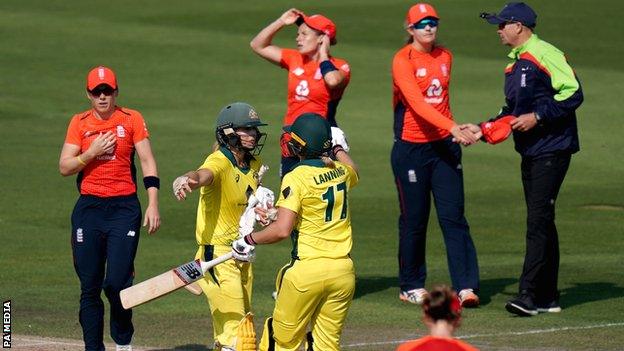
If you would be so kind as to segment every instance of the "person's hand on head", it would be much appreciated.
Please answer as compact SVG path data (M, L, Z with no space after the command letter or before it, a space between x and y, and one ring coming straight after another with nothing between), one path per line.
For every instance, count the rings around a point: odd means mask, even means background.
M298 18L304 15L305 14L301 11L295 8L291 8L285 12L280 16L280 20L285 24L283 25L290 25L295 24Z

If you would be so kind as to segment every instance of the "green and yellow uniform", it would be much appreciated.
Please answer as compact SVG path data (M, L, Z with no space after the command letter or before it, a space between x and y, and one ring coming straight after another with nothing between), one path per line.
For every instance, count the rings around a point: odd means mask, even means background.
M267 321L260 345L260 350L296 350L304 338L307 325L311 324L315 350L339 350L339 341L343 325L354 294L355 278L353 263L349 255L352 245L351 218L348 203L348 191L358 183L357 173L350 166L336 161L335 168L326 167L320 159L303 160L289 173L283 179L279 199L276 206L286 208L298 214L291 236L293 246L291 262L280 270L276 282L278 293L272 320Z
M250 157L248 169L239 168L233 155L229 149L222 147L209 155L199 169L209 169L215 177L211 185L201 187L197 214L196 231L196 239L199 247L195 257L207 261L231 251L231 243L238 238L239 220L246 207L248 196L257 190L258 172L262 162L257 158ZM250 263L244 263L233 260L229 260L211 269L199 283L208 300L212 316L214 339L222 345L234 345L238 323L251 308L251 301L253 274Z

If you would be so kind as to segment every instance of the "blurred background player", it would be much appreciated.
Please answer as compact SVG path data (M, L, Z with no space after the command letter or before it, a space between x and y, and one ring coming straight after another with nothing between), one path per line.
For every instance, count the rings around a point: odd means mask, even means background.
M406 342L400 345L396 351L471 351L478 349L468 344L453 338L454 331L460 326L461 318L461 307L459 299L457 295L453 290L446 286L435 286L424 299L422 304L423 314L423 322L427 327L429 331L429 335L416 340Z
M308 112L316 113L327 119L331 127L337 127L336 116L337 108L344 91L350 80L350 69L348 64L345 60L330 56L330 45L336 45L336 26L331 20L324 16L319 14L308 16L296 9L290 9L284 13L276 20L260 31L250 43L252 50L257 54L268 61L288 70L287 109L283 122L284 127L292 125L296 117ZM299 27L296 39L297 49L284 49L272 44L272 40L275 34L285 26L295 24ZM282 153L280 174L282 178L300 160L297 156L290 153L287 146L289 134L284 131L280 141Z
M276 280L278 290L276 304L272 317L267 319L259 349L263 351L272 350L297 350L306 335L306 328L309 324L312 330L307 337L307 350L338 350L341 333L354 293L355 277L353 263L349 255L352 247L351 218L348 203L348 192L359 182L356 165L340 145L334 145L335 162L326 156L332 149L330 125L323 117L317 114L308 113L298 117L290 129L291 139L288 143L292 153L301 160L283 179L277 207L277 220L261 231L250 233L235 242L233 246L234 258L247 260L255 245L275 243L290 236L293 243L291 262L281 269Z
M141 224L141 209L137 195L136 172L133 153L138 153L148 197L148 204L143 223L151 235L160 228L160 216L158 206L159 181L156 162L152 153L148 131L142 115L137 111L115 105L118 92L117 80L113 71L107 67L99 66L90 71L87 77L87 97L91 103L91 109L73 116L68 127L66 138L60 156L59 167L61 175L66 176L78 173L77 182L80 195L72 214L72 250L75 269L81 283L80 311L79 316L86 350L104 350L103 337L104 305L100 295L103 288L110 304L110 333L119 350L131 350L130 344L133 334L132 311L123 309L119 296L121 290L132 285L134 273L134 260L137 249Z
M560 312L558 285L559 253L558 232L555 223L555 203L570 164L571 156L580 150L575 110L583 103L583 94L580 83L565 56L559 49L541 39L534 33L537 15L526 3L508 3L498 14L481 13L481 17L498 27L497 33L503 44L513 48L507 56L513 61L506 66L504 90L506 102L494 124L510 115L518 117L510 121L516 150L521 156L521 173L527 210L526 253L517 296L507 302L506 308L509 312L523 316L531 316L543 312Z
M436 40L439 18L435 9L429 4L420 3L411 7L407 14L406 29L410 36L407 44L395 54L392 67L394 103L394 144L391 155L391 161L400 203L399 232L399 262L400 300L420 304L425 296L426 263L425 259L426 233L431 204L431 194L433 194L439 222L442 230L447 252L447 258L452 284L459 294L463 307L478 306L479 275L476 250L472 240L464 213L464 197L461 147L453 139L466 145L476 142L479 138L468 129L455 123L450 110L448 89L451 75L452 56L449 50L436 44Z
M184 200L192 190L200 188L199 202L197 211L196 238L199 247L195 257L207 261L230 252L232 243L238 236L239 220L245 209L248 197L255 192L258 185L258 172L261 166L259 155L263 147L266 134L260 132L258 127L267 125L262 123L255 109L246 103L236 102L224 107L217 116L216 129L217 148L197 170L188 172L174 180L173 191L178 200ZM199 284L207 298L211 311L215 345L218 350L234 350L239 323L251 309L251 302L253 275L251 263L229 260L211 269L204 279L200 280Z

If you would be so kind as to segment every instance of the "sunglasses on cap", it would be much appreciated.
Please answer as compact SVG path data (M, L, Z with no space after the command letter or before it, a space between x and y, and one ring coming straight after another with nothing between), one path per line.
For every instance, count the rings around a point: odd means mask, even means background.
M417 29L425 29L427 25L431 27L431 28L436 27L437 27L439 22L438 19L432 18L426 18L412 25L412 28Z
M111 87L105 84L100 84L93 89L89 91L90 94L97 97L103 94L106 96L110 96L114 94L115 90Z

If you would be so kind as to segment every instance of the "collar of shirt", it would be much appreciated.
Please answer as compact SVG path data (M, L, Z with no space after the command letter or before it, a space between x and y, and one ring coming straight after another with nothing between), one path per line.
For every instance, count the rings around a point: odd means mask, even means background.
M524 43L521 45L517 47L513 48L507 56L512 59L517 60L521 54L527 51L529 51L529 48L536 44L539 40L538 36L536 34L532 34L530 38Z

